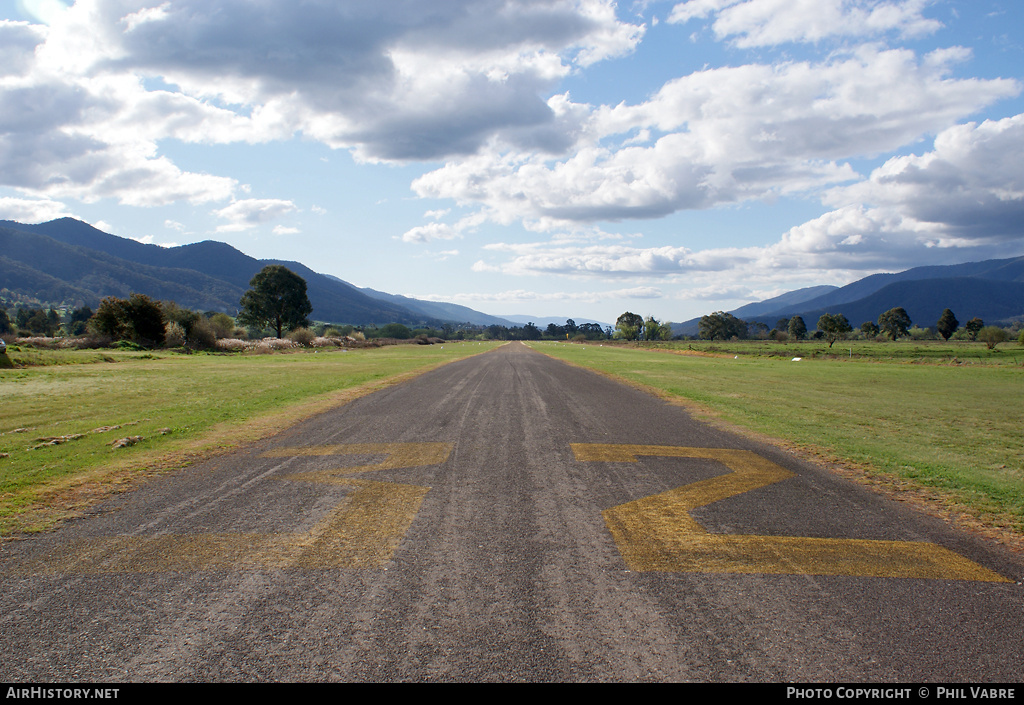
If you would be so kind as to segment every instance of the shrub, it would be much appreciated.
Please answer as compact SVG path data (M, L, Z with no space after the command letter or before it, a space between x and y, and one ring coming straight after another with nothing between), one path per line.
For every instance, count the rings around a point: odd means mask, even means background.
M988 349L994 349L998 343L1006 342L1008 336L1007 332L1003 329L997 326L985 326L978 331L977 336L977 340L985 343Z
M287 338L295 343L296 343L305 347L309 347L316 337L313 331L305 327L293 329L288 335Z
M174 321L169 321L165 326L165 347L174 348L184 346L186 339L186 334L184 328L178 323Z
M247 349L250 345L249 341L236 338L224 338L216 341L216 349L224 351L239 351Z
M207 319L203 318L199 318L193 325L187 337L187 343L188 347L198 350L209 350L216 348L217 335Z
M235 322L231 317L224 313L216 313L208 318L208 323L218 339L229 337L232 333L235 327Z
M119 299L115 297L104 298L95 314L89 321L90 332L100 335L106 335L116 340L128 340L141 345L159 345L163 343L165 332L165 315L160 305L145 295L134 293L127 299Z

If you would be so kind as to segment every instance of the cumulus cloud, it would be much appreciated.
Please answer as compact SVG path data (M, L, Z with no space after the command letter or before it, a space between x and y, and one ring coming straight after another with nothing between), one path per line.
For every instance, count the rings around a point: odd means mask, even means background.
M46 37L46 27L22 22L16 22L5 20L0 20L0 78L8 76L19 76L28 70L31 66L36 46L43 42Z
M47 29L15 23L0 23L1 66L10 74L0 80L0 186L9 186L27 194L92 201L109 197L130 205L160 205L183 199L196 203L228 198L238 183L233 179L183 171L166 158L157 155L156 139L172 134L175 122L194 125L218 112L164 92L146 93L136 78L123 76L88 80L48 69L40 56L53 34Z
M9 197L0 197L0 219L11 220L24 223L40 223L64 217L75 217L64 204L56 201L44 199L28 199Z
M266 138L265 132L303 133L333 146L351 148L363 159L428 159L473 152L497 133L512 140L536 137L525 128L539 128L556 118L540 94L571 70L633 50L644 28L619 21L609 0L462 0L440 3L400 0L383 3L282 3L271 0L169 0L156 7L140 0L92 0L80 3L53 26L45 54L49 64L78 75L157 75L189 97L251 107L251 139Z
M214 211L214 215L230 222L217 227L217 232L234 232L248 230L281 217L297 210L295 204L289 200L273 199L244 199L235 201L223 208Z
M590 275L613 276L633 276L641 273L656 276L679 273L694 265L691 251L683 247L636 248L620 246L559 247L541 243L519 244L514 245L497 243L485 246L486 250L512 253L512 258L501 265L499 271L511 274L556 274L578 276ZM487 271L489 265L479 261L475 266L478 271Z
M404 242L415 243L426 243L438 240L449 240L462 237L464 233L471 231L486 219L482 213L474 213L459 220L452 224L435 221L412 228L404 233L401 238ZM441 217L449 211L432 211L427 213L427 217Z
M635 287L593 291L540 292L522 289L490 293L463 293L436 295L432 294L406 294L416 298L431 301L455 302L470 305L475 305L486 302L513 304L536 302L554 302L573 301L583 303L594 303L610 300L649 299L659 299L664 297L664 292L656 287L639 286Z
M537 229L564 228L571 224L630 218L653 218L679 211L811 190L860 178L844 159L879 154L909 143L995 101L1019 93L1020 85L1014 80L960 80L949 77L950 66L967 55L961 51L938 51L919 60L912 51L863 47L820 63L757 64L704 70L668 82L649 100L636 105L601 106L590 110L575 150L564 159L497 149L452 162L415 180L412 187L421 196L481 204L495 222L511 222L520 218ZM647 129L663 135L649 145L635 145L631 137Z
M928 245L943 247L970 245L974 241L987 242L1024 239L1021 224L1024 218L1024 113L1004 119L958 125L943 131L936 137L933 150L920 155L894 157L873 172L864 182L832 191L825 201L833 204L864 203L876 206L880 212L900 213Z
M717 39L730 38L735 45L741 47L771 46L792 42L818 42L824 39L846 37L873 37L892 32L904 37L914 37L933 33L943 26L939 21L925 17L923 13L929 0L898 0L883 2L875 0L690 0L676 5L667 19L671 23L684 23L694 19L715 18L712 27Z
M297 133L354 152L361 159L430 159L472 153L495 137L528 149L565 149L573 139L542 95L569 72L632 51L643 34L643 26L618 21L611 0L459 0L439 4L407 0L383 3L282 3L271 0L227 0L213 4L200 0L79 0L72 7L44 14L48 26L0 20L0 183L32 194L89 201L111 197L124 204L150 206L185 200L197 203L229 199L243 186L229 177L183 171L158 152L159 141L167 138L199 143L258 142L290 138Z

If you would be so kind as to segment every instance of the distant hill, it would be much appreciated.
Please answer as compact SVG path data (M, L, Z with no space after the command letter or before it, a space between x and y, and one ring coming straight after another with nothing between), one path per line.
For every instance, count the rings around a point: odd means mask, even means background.
M737 317L745 320L749 317L755 317L788 306L796 306L808 301L828 294L835 291L839 287L828 285L822 285L792 291L770 299L745 305L732 312Z
M1024 318L1024 257L952 265L917 267L899 273L871 275L843 287L829 287L827 291L804 298L804 294L813 292L815 288L801 290L736 309L730 313L746 321L759 321L772 328L779 319L800 315L811 330L823 313L842 313L855 328L865 321L876 321L881 313L898 306L905 309L913 322L922 328L934 327L944 308L950 308L962 323L977 316L986 322L1005 325ZM673 332L694 335L698 333L699 317L673 327ZM795 300L785 301L792 295L796 295Z
M208 241L170 248L146 244L115 236L69 217L39 224L25 224L0 220L0 281L7 289L51 301L63 301L95 307L104 296L127 297L133 291L158 299L171 300L188 309L236 313L240 299L255 274L268 264L282 264L306 279L307 292L313 307L313 319L358 325L398 322L408 325L437 324L446 321L461 323L485 315L460 306L419 301L376 292L374 297L336 277L320 274L297 262L255 259L222 242ZM450 318L445 312L459 313Z
M546 317L515 315L504 316L510 321L519 326L532 322L539 328L543 330L550 324L553 323L558 326L564 326L566 322L571 317ZM595 323L604 328L610 324L592 319L582 318L573 318L574 323L581 325L591 323Z
M364 287L359 290L373 298L389 302L419 313L425 317L445 321L462 322L485 326L496 325L511 327L515 325L511 320L479 312L467 307L455 304L440 302L425 301L399 295L391 294Z
M804 302L815 299L837 290L838 287L826 285L798 289L763 301L745 305L729 312L743 320L753 320L757 317L787 306L797 307ZM696 318L680 323L672 323L672 329L673 335L683 335L694 336L698 335L700 318Z

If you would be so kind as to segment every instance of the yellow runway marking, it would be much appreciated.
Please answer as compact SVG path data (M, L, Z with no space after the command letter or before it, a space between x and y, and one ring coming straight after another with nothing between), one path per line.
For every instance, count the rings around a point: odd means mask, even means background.
M750 451L666 446L571 444L577 461L604 462L636 462L639 456L715 459L731 470L729 474L705 480L613 507L603 512L604 519L628 568L638 571L799 574L948 579L1007 582L1005 578L945 548L931 543L848 539L711 534L689 515L691 510L792 477L793 473Z
M382 470L442 464L446 461L453 447L451 443L387 443L383 444L353 444L282 448L264 454L264 457L289 457L343 455L387 455L385 459L379 463L306 473L290 475L284 479L306 480L320 483L337 484L339 476Z
M352 454L389 456L378 464L283 476L282 479L345 485L355 488L306 534L250 534L240 533L146 536L117 536L79 541L41 559L17 566L20 574L69 574L218 570L291 567L311 569L348 568L382 568L390 560L418 512L429 487L347 478L342 476L370 471L441 464L449 457L453 444L433 443L360 444L281 449L265 455L269 457Z

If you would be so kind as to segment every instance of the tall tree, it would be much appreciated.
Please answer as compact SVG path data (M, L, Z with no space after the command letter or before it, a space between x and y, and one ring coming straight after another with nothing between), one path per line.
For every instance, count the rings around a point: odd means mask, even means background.
M667 324L663 324L652 316L648 316L644 321L644 336L646 341L654 341L667 340L671 339L671 326Z
M792 338L798 340L805 338L807 333L806 325L802 317L797 315L791 318L788 323L788 335Z
M834 314L826 313L821 316L817 323L817 329L822 332L825 338L829 343L830 349L835 341L843 337L848 333L852 331L852 327L844 314Z
M965 324L965 328L968 334L969 339L972 341L976 340L977 336L980 331L984 327L984 323L982 319L975 317L970 320Z
M940 318L937 323L937 331L941 334L945 341L948 341L952 334L955 333L960 324L951 310L947 307L942 313Z
M901 307L896 307L885 312L879 316L878 323L880 330L887 335L894 341L899 337L907 335L912 322L906 311Z
M273 327L276 331L278 339L282 336L285 329L291 330L309 325L308 315L312 312L312 306L307 295L307 284L303 278L281 265L267 265L250 280L250 288L240 299L241 310L237 318L243 325L260 328Z
M719 311L702 317L698 325L700 338L710 340L718 339L727 340L735 337L741 339L747 337L747 324L730 313Z
M626 340L639 340L643 333L644 321L642 317L634 313L627 311L620 315L616 322L616 329L619 336Z
M94 332L107 335L116 340L130 340L145 345L161 345L165 339L165 319L161 306L146 295L136 293L132 293L128 299L122 299L115 297L107 297L102 300L96 312L89 321L89 326Z

